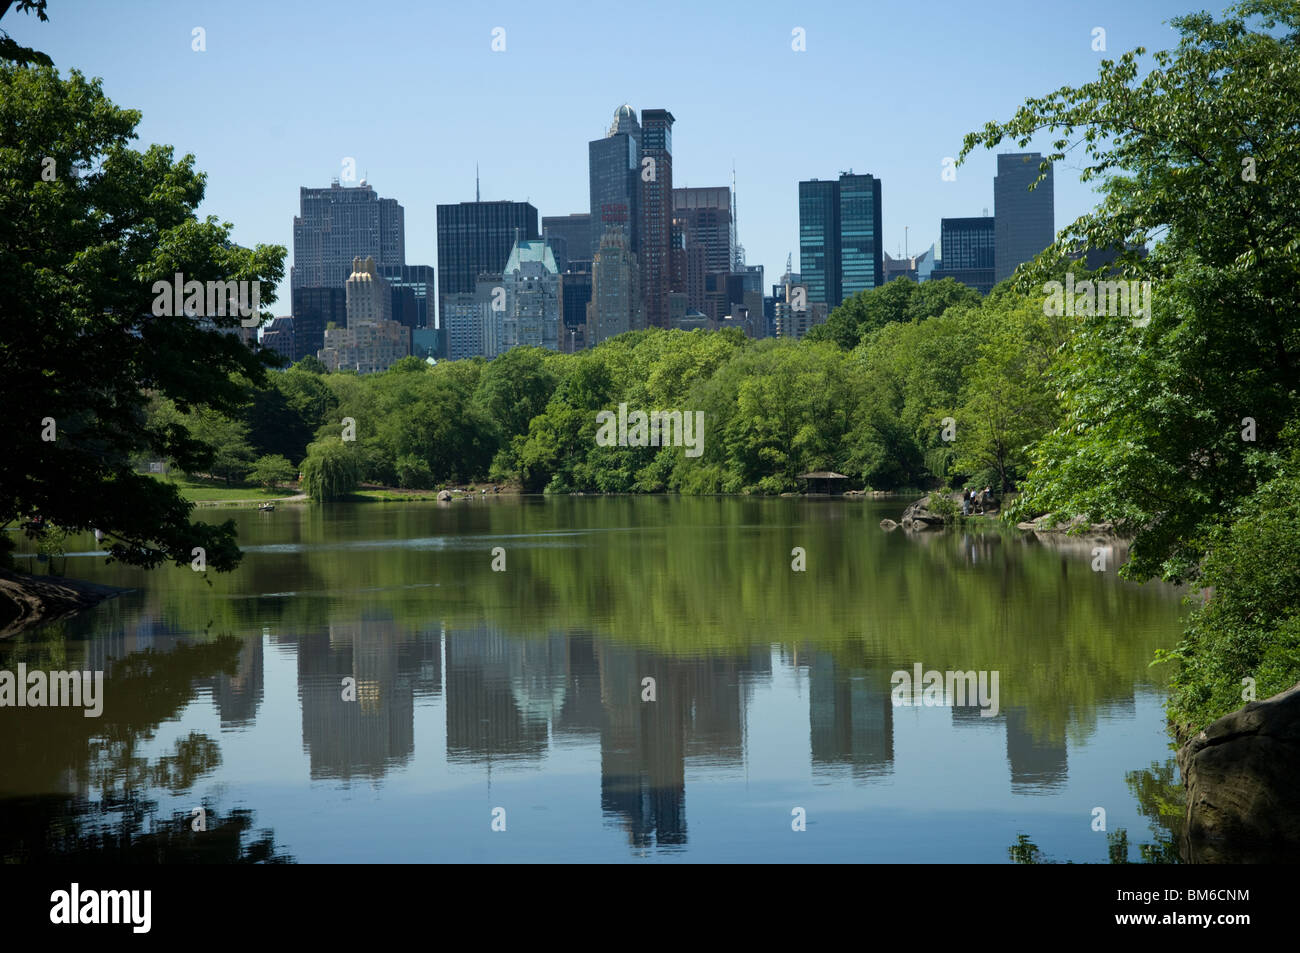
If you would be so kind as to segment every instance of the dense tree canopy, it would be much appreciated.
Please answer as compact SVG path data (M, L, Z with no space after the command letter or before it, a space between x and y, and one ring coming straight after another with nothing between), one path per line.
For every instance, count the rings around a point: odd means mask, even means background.
M1019 288L1031 295L1072 248L1128 249L1119 259L1126 278L1152 282L1153 312L1146 326L1126 315L1081 316L1055 379L1067 402L1063 423L1035 453L1036 469L1021 505L1026 516L1048 511L1065 518L1082 513L1137 535L1127 573L1140 579L1159 573L1176 580L1194 572L1208 535L1237 501L1276 473L1284 457L1280 434L1296 416L1300 347L1300 202L1300 6L1280 0L1248 0L1220 21L1201 13L1172 21L1181 36L1177 50L1154 53L1154 67L1139 78L1139 50L1103 63L1098 80L1028 101L1012 119L968 136L962 155L1012 138L1022 146L1044 128L1059 135L1050 163L1081 147L1086 156L1083 179L1100 179L1102 202L1067 228L1056 246L1018 276ZM1132 248L1156 241L1145 260ZM1246 417L1254 422L1253 439L1243 439Z
M272 301L286 251L279 246L237 247L229 240L229 225L193 214L204 195L204 178L189 155L176 160L170 147L129 148L140 115L112 105L99 86L74 70L66 78L48 66L22 66L0 61L0 284L4 333L0 337L0 402L7 453L0 457L0 526L37 515L71 530L103 529L113 557L142 565L190 561L193 547L203 547L209 568L228 569L239 559L232 527L190 521L190 507L177 492L134 470L141 456L174 459L186 470L211 466L214 448L174 421L152 428L145 417L152 394L170 400L180 412L236 413L245 396L245 382L261 382L270 359L248 347L232 332L240 317L212 317L219 330L204 330L188 315L155 316L153 284L181 272L186 281L259 281L261 301Z

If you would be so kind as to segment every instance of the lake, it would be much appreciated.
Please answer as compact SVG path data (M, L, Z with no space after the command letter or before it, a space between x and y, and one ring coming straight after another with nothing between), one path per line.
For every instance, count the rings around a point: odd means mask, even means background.
M1102 572L1088 543L1058 548L1013 531L883 532L879 520L898 517L908 500L630 497L494 497L474 502L284 506L272 513L214 508L195 510L201 520L235 519L246 558L226 576L173 567L147 572L102 562L88 536L59 568L67 575L134 590L75 618L0 643L0 669L105 671L102 715L67 708L0 708L0 856L7 860L290 860L298 862L659 861L1011 862L1173 859L1166 805L1180 790L1164 725L1164 668L1148 662L1179 639L1182 591L1162 584L1133 585L1117 578L1118 546ZM947 672L966 673L983 691L946 693ZM919 669L946 681L926 694L913 681Z

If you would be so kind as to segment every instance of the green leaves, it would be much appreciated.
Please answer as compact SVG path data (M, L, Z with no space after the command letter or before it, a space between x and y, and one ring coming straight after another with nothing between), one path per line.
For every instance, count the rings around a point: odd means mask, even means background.
M112 556L149 567L167 561L188 566L193 546L205 547L210 568L231 568L239 560L232 527L190 523L188 506L175 491L133 471L133 461L176 457L189 467L226 450L213 444L206 451L181 419L151 427L146 412L153 395L169 398L183 416L200 407L227 417L238 416L247 398L246 383L264 380L265 359L234 334L204 330L188 317L153 316L151 282L182 272L187 280L260 280L263 301L271 302L286 252L280 247L237 248L229 239L229 225L194 215L205 189L189 155L177 160L169 147L129 148L140 114L113 106L98 83L73 70L65 79L50 67L0 66L0 247L0 310L5 316L5 333L0 343L0 406L10 409L0 427L7 451L0 460L0 524L37 512L75 532L98 527L117 540ZM41 439L43 418L57 421L58 439ZM53 158L53 180L41 176L46 157ZM232 327L238 319L215 319Z
M1202 14L1172 21L1182 35L1176 51L1156 55L1157 68L1139 78L1135 56L1127 55L1089 84L1028 101L1012 119L968 136L964 151L1046 128L1069 140L1083 131L1089 172L1103 179L1101 207L1066 228L1058 245L1017 274L1018 287L1031 294L1075 247L1113 248L1160 239L1148 259L1127 251L1117 262L1125 277L1151 280L1155 305L1150 326L1135 330L1125 317L1080 318L1054 382L1064 394L1065 418L1034 456L1036 468L1019 505L1020 514L1109 520L1136 536L1125 575L1139 579L1158 574L1176 581L1195 571L1210 534L1237 502L1277 470L1282 424L1296 416L1300 354L1300 261L1294 240L1300 222L1300 64L1296 46L1300 9L1290 3L1255 0L1235 6L1221 22ZM1250 27L1249 18L1290 30L1280 38ZM1254 441L1241 438L1244 417L1261 422ZM1252 159L1257 176L1243 175L1243 157Z
M328 502L337 500L351 494L359 485L362 467L358 452L355 447L336 438L327 438L312 444L302 465L303 489L316 502Z

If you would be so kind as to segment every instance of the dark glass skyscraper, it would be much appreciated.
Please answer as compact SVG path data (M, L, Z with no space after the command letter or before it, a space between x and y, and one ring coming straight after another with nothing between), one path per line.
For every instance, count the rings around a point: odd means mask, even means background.
M434 304L435 285L433 267L426 265L378 266L378 274L389 282L394 300L393 319L410 328L434 327L436 308Z
M1050 167L1045 178L1032 192L1028 188L1037 179L1042 158L1041 152L1018 154L998 154L997 159L997 174L994 180L994 218L996 222L996 248L994 272L995 283L1009 277L1018 265L1034 258L1054 241L1054 193L1052 172ZM943 251L945 270L947 266L947 250L946 245Z
M872 175L841 173L838 180L823 181L815 179L799 182L800 242L800 270L808 289L809 302L821 302L832 310L846 298L858 292L880 286L884 281L881 206L881 182Z
M291 293L294 339L293 361L297 361L309 355L314 356L324 345L324 331L330 322L342 327L347 326L346 293L344 286L337 287L302 287L294 289Z
M807 287L810 300L837 306L842 299L840 294L839 263L840 207L837 182L814 180L799 182L799 208L800 272Z
M588 252L580 255L573 246L568 249L569 259L594 259L607 227L616 226L623 228L634 252L637 246L639 214L641 141L642 131L632 106L624 104L617 109L607 135L603 138L589 142L590 227Z
M931 274L932 281L952 278L986 295L995 283L995 218L987 217L943 218L941 222L941 268L936 268Z
M840 250L840 283L839 300L830 304L838 305L843 299L883 284L883 261L881 201L881 181L872 175L841 174L838 184L839 194Z
M640 192L640 234L633 250L637 253L640 269L644 319L647 327L668 328L670 323L668 297L671 290L672 264L672 126L675 118L669 111L661 109L642 110L641 160L639 176Z
M477 275L484 272L501 273L516 241L539 239L537 209L529 203L505 201L477 201L437 205L438 271L440 300L451 294L475 293Z
M562 325L561 330L560 350L566 353L572 353L585 347L587 340L587 309L592 296L592 288L593 276L591 270L575 271L570 270L560 275L560 304Z
M547 216L542 218L543 236L551 247L556 259L557 266L561 272L568 270L571 263L590 262L591 249L592 219L591 214L575 213L565 216Z
M372 257L378 266L402 265L405 261L404 232L404 209L395 199L380 198L372 187L364 179L357 188L345 188L336 182L327 188L300 188L300 214L293 219L293 264L291 272L291 290L312 287L342 287L351 273L354 257Z

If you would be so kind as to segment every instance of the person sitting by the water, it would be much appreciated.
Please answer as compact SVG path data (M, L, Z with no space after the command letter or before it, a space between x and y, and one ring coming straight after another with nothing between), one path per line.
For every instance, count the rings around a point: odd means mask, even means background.
M991 509L995 504L993 495L991 485L986 485L983 492L984 502L984 506L986 510Z
M980 490L975 495L974 500L976 513L982 515L985 511L985 503L986 495L984 490Z

